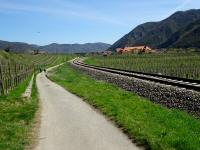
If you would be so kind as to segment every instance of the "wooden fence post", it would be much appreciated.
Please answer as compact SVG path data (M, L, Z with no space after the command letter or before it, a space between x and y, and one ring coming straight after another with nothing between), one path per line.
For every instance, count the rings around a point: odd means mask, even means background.
M1 90L0 88L1 92L0 90L1 94L2 96L4 93L5 88L4 90L3 79L3 74L2 65L0 65L0 86Z

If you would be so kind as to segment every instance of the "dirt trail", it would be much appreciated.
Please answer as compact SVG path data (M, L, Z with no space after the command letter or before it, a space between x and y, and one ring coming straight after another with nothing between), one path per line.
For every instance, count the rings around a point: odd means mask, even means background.
M42 110L41 115L41 125L39 131L39 140L38 144L35 149L38 150L135 150L140 149L132 143L124 134L102 115L96 111L78 97L70 93L63 88L54 83L47 79L44 73L38 75L36 80L40 96Z

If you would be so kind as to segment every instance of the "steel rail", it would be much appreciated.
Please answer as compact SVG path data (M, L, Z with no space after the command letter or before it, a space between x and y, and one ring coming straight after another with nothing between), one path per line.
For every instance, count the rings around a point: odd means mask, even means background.
M76 59L72 61L74 62L73 63L80 66L84 67L98 70L103 71L120 75L137 78L139 79L151 81L167 85L175 86L177 87L184 88L192 90L200 91L200 80L196 80L183 78L174 77L161 75L155 74L145 73L133 71L129 71L120 69L105 67L98 66L85 64L86 63L81 62L77 59Z

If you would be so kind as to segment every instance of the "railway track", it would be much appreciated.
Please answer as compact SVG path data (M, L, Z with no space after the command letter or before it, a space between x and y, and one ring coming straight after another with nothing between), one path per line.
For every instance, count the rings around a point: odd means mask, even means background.
M79 59L75 59L74 61L73 59L73 63L80 66L84 67L98 70L102 71L116 74L125 76L132 77L144 80L151 81L162 84L174 86L187 89L198 91L200 91L200 80L196 80L183 78L174 77L161 75L155 74L145 73L133 71L130 71L118 69L106 67L102 67L93 65L89 65L84 63Z

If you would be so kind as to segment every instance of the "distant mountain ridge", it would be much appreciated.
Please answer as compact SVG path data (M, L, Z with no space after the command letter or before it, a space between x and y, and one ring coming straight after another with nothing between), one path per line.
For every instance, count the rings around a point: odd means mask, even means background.
M37 49L39 48L39 46L25 43L19 42L12 42L4 41L0 40L0 50L4 50L4 49L9 47L11 50L11 51L23 53L26 52L34 51L32 50Z
M104 51L110 47L110 44L102 43L95 43L77 44L61 44L53 43L48 45L42 46L29 44L25 43L17 42L12 42L4 41L0 40L0 50L4 50L5 48L9 47L11 51L16 52L24 53L25 52L30 52L36 50L38 50L50 53L83 53L96 52L100 52Z
M97 43L93 43L79 44L58 44L54 43L46 46L41 47L40 50L45 51L51 53L67 53L65 52L70 53L83 53L96 52L100 52L104 51L110 47L110 44L100 43L101 42Z
M180 11L175 13L169 17L159 22L149 22L138 26L130 32L113 44L108 50L115 51L117 47L118 48L123 48L126 46L130 46L145 45L149 46L153 48L160 48L171 38L173 38L174 34L185 28L196 21L200 19L200 9L194 9L192 10L184 11Z

